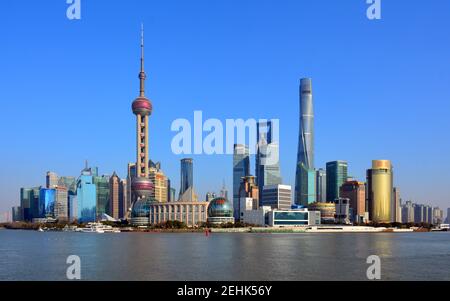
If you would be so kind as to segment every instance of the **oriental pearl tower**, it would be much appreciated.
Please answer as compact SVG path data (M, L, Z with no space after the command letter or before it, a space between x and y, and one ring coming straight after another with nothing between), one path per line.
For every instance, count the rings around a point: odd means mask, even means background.
M131 188L137 200L148 198L151 194L154 188L152 181L149 178L149 166L148 168L149 156L148 150L149 144L148 127L149 121L149 117L152 113L152 103L145 95L145 86L146 74L144 70L144 30L142 25L141 34L141 63L139 76L140 82L140 95L132 102L132 110L136 117L136 175L132 181Z

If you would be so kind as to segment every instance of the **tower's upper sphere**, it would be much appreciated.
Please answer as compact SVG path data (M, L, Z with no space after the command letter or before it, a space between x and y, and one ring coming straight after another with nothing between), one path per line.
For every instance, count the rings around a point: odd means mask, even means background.
M153 110L152 104L149 99L148 99L145 97L138 97L132 104L132 109L134 114L137 115L148 116L152 114L152 108Z
M139 177L135 177L132 182L131 185L132 191L139 197L144 198L150 197L154 188L154 186L151 180L147 178Z

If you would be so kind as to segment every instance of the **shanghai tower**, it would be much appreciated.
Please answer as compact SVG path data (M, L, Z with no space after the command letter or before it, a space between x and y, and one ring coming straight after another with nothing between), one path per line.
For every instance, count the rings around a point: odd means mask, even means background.
M311 203L315 202L315 181L314 158L314 113L313 106L312 83L311 78L301 79L300 88L300 120L299 139L296 171L295 194L295 204L305 206Z

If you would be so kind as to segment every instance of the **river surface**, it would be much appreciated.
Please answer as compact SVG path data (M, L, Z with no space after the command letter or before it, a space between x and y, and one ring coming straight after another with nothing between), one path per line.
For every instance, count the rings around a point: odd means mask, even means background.
M176 281L223 280L367 280L366 272L370 265L366 261L369 255L378 255L381 260L381 280L450 280L450 232L434 233L382 233L286 234L214 233L209 236L199 233L136 233L102 234L0 230L0 280L67 280L66 271L70 265L66 263L68 256L73 255L79 256L81 263L81 280L172 280Z

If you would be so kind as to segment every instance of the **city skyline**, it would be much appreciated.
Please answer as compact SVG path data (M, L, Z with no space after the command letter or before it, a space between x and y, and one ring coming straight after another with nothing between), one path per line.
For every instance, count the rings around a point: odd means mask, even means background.
M443 127L436 121L421 129L417 128L414 116L423 112L414 110L424 96L424 92L413 89L417 95L408 94L408 88L418 86L406 81L413 79L405 72L398 72L405 77L398 87L389 84L385 78L372 87L374 79L369 71L353 66L353 71L367 73L367 84L356 80L356 76L350 74L351 81L356 82L354 97L347 96L348 91L338 86L347 84L343 77L330 80L330 76L338 70L321 65L322 69L311 66L302 68L306 62L292 55L288 57L297 62L295 69L287 70L280 80L270 83L269 73L263 73L264 82L252 81L261 70L241 62L245 78L250 84L235 90L242 92L232 103L239 107L244 97L253 107L262 100L263 106L274 98L290 109L288 114L278 108L268 111L256 107L250 116L227 105L228 114L218 113L225 108L217 102L223 98L210 90L203 94L201 82L189 81L190 87L186 87L181 74L176 76L174 66L162 52L173 47L166 44L153 43L153 39L159 42L165 38L159 34L160 27L153 24L148 35L152 49L149 53L151 85L156 91L152 94L157 103L158 115L150 126L151 160L163 162L167 175L177 189L179 161L183 156L175 156L170 151L170 140L174 134L169 131L172 120L179 117L190 118L194 109L200 108L210 117L224 118L229 117L243 118L250 117L280 118L280 160L283 182L294 187L297 133L292 133L288 129L298 123L298 80L304 76L312 77L315 83L316 135L316 168L325 168L325 162L337 160L349 161L349 174L361 181L365 181L365 173L373 159L390 159L395 166L395 185L401 188L403 201L426 202L446 208L450 205L448 200L449 190L446 185L439 185L440 181L450 178L444 168L444 176L424 180L418 174L418 170L427 174L440 174L448 161L444 154L449 148L449 142L444 139L437 141L433 139L445 134L449 127ZM117 40L110 36L114 29L109 29L102 40L109 46L120 44L128 45L113 52L117 60L125 60L117 70L106 65L112 55L98 55L106 45L93 43L94 53L83 53L89 48L85 42L98 33L95 31L85 39L76 35L77 27L83 31L83 24L66 24L64 20L49 20L43 28L50 31L50 26L61 23L63 28L71 33L54 32L53 38L62 37L61 49L69 50L69 59L59 55L50 61L42 52L38 52L49 65L49 71L64 63L68 63L68 70L59 70L63 77L68 76L71 86L45 72L41 80L36 77L41 64L29 53L23 59L5 63L7 73L2 74L2 80L8 88L0 92L0 99L12 99L5 106L2 124L11 130L2 132L2 141L8 141L10 147L2 150L2 162L5 168L1 179L0 211L7 211L18 203L20 187L33 187L42 184L45 173L50 170L62 175L76 176L85 158L101 168L102 174L112 174L116 170L122 179L126 177L126 164L133 161L132 146L135 138L132 134L135 124L125 113L135 88L135 43L128 43L135 38L135 28L139 23L129 22ZM224 177L228 187L232 187L231 156L193 156L196 163L194 177L197 191L202 197L208 191L220 189ZM19 38L33 41L26 22L7 34L8 46L3 54L16 59L21 52L13 53L19 46ZM444 86L446 77L437 78L441 68L446 68L448 61L429 70L422 66L422 70L430 71L434 81L424 77L420 80L442 93L435 103L441 102L446 110L449 106L443 101L450 94ZM41 118L55 113L54 104L63 92L67 103L78 104L72 107L74 117L65 115L67 122L63 122L57 115L54 120L57 125ZM377 105L381 107L401 96L398 100L401 104L383 111L383 119L388 125L380 129L378 124L371 123L373 106L368 103L376 99L366 91L372 92L379 97ZM6 115L15 116L22 108L17 105L18 95L30 99L31 112L25 112L20 125ZM18 93L16 87L19 83L15 69L28 71L34 80L29 83L29 90ZM85 80L80 78L100 75L100 71L110 85L97 91ZM102 124L113 126L108 120L118 120L121 127L116 133L120 139L112 142L109 134L100 130ZM372 145L361 135L355 135L354 141L347 134L352 131L349 126L372 135L374 140L381 139L382 143ZM111 101L121 109L110 108L111 116L107 118L97 114L104 113L95 103L91 103L94 98L101 104ZM325 120L340 112L349 116L349 124L345 126ZM434 136L416 144L407 139L434 129ZM34 148L23 150L24 145L15 136L24 129L28 140ZM214 163L224 174L212 180L208 168ZM82 62L76 57L77 50L82 52L85 61L79 69L69 61L71 56L76 63ZM335 94L346 98L341 104L345 109L333 105ZM180 72L185 75L191 73L193 65L182 65ZM229 88L222 82L212 85L221 93ZM28 153L29 157L19 164L14 164L22 152ZM170 85L179 87L184 92L179 95L168 90ZM427 114L433 113L438 117L444 111L426 107ZM376 54L377 46L373 51L367 52L358 62L365 62L365 55L370 60L370 54ZM322 53L312 57L314 62L319 65L321 56L332 58ZM379 34L370 24L363 26L367 32ZM148 18L150 23L164 22L155 15ZM424 153L430 156L425 162L419 162L413 155L425 157ZM363 24L362 17L349 20L351 24ZM55 93L45 82L57 81ZM36 144L36 139L46 139L46 147ZM8 17L0 22L3 26L13 21ZM173 75L161 70L169 64ZM71 49L73 38L82 44ZM87 65L91 60L99 62L90 69ZM436 187L440 190L424 191L423 187ZM227 77L221 77L231 81L231 85L236 88L238 84ZM58 41L47 41L49 49ZM339 138L338 131L349 130ZM70 90L75 95L67 95L63 90ZM271 71L283 72L272 65ZM219 70L229 70L220 63ZM89 21L89 14L85 22L101 22L102 20ZM196 73L196 80L203 78L200 73ZM385 55L378 62L386 58L399 57ZM39 119L29 113L37 111ZM98 4L91 4L93 9L99 9ZM204 64L214 61L207 57ZM244 54L250 53L253 49L247 48ZM360 100L360 96L366 96L367 101ZM313 5L305 3L308 7L318 9ZM214 102L218 108L213 107L209 102ZM184 104L181 109L176 107L180 103ZM21 128L31 123L33 127ZM185 102L183 97L187 97L191 101ZM77 134L80 126L83 134ZM356 111L357 106L366 107ZM424 29L422 39L426 40ZM393 4L392 9L400 9ZM264 90L267 95L257 90ZM89 123L89 128L82 124ZM251 63L260 61L261 57ZM422 143L429 144L423 148ZM355 47L361 50L366 47Z

